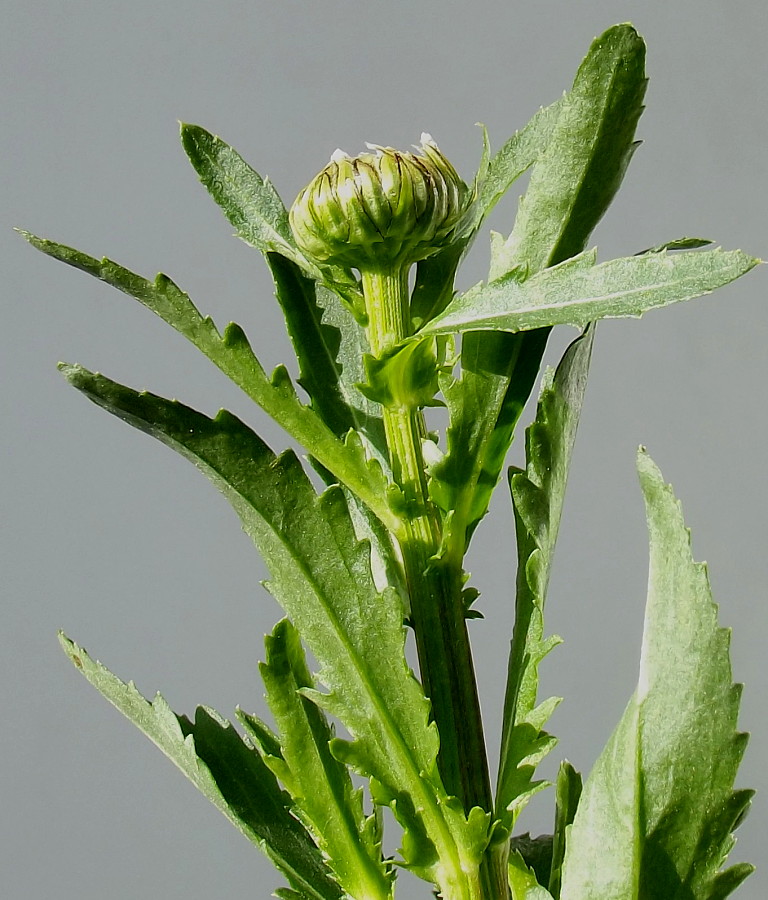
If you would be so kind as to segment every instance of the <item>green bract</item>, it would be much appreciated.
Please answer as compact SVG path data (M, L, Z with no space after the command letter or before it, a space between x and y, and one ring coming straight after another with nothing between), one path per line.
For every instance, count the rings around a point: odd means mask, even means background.
M370 152L351 157L337 149L329 163L299 195L290 211L290 223L299 246L309 255L320 261L356 268L414 262L434 254L457 236L469 206L470 191L428 134L422 134L420 155L369 144Z
M723 869L751 795L733 784L747 738L736 729L740 691L732 682L727 633L719 625L704 567L694 561L679 504L644 450L637 459L652 552L639 685L588 779L563 761L556 780L553 834L533 839L516 831L531 796L547 787L536 768L558 742L545 728L560 698L539 698L539 667L560 639L544 630L544 613L570 465L599 318L628 317L705 294L742 276L759 262L741 251L710 250L705 239L682 238L625 258L600 263L587 242L618 188L634 150L645 89L645 44L631 26L619 24L594 41L570 89L491 155L487 144L471 190L426 135L418 155L377 146L354 159L338 152L287 212L276 190L223 141L196 125L182 125L182 143L199 177L242 238L265 255L296 357L300 396L284 366L265 374L242 328L233 323L220 330L168 276L148 280L112 262L24 233L34 247L131 295L194 345L302 446L323 487L318 490L297 453L275 454L246 423L223 409L213 418L180 403L126 387L80 366L60 364L66 380L97 404L181 454L212 482L231 505L271 572L267 588L285 614L268 638L261 674L275 726L238 710L245 736L211 710L200 707L192 720L174 713L159 694L151 703L62 635L63 649L86 678L157 745L247 838L268 854L289 884L276 892L284 900L392 900L398 866L409 869L447 900L723 900L751 872L746 863ZM545 370L534 419L525 432L525 465L506 472L515 525L502 554L517 548L517 579L510 591L510 644L497 778L491 779L468 630L478 595L464 568L464 557L502 477L511 442L536 383L551 329L558 324L582 328L554 370ZM485 216L526 169L532 174L510 236L493 235L488 279L462 294L454 289L456 270ZM444 436L428 430L424 407L445 405L448 423ZM396 856L384 852L384 807L400 830ZM406 628L412 629L418 662L416 674L405 656Z

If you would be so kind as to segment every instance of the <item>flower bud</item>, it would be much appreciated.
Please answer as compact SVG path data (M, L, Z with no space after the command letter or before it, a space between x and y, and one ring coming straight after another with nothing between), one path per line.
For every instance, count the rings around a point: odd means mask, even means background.
M297 242L304 252L321 261L350 268L379 268L397 264L407 265L433 254L460 235L471 200L470 191L429 136L424 133L419 154L398 151L391 148L369 145L370 152L352 158L337 150L328 164L299 195L290 212L290 223Z

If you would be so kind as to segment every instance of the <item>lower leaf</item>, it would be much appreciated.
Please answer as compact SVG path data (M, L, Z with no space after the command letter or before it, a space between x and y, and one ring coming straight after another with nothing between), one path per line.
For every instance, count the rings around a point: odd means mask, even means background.
M637 460L650 534L650 575L639 683L620 723L587 780L568 839L562 879L561 900L712 900L729 895L753 869L743 864L719 872L734 843L732 833L748 807L751 792L732 789L748 736L736 732L740 687L732 683L728 631L719 627L704 565L694 562L680 506L654 463L642 450Z
M276 779L253 748L246 745L232 725L211 710L198 706L194 722L183 716L177 716L159 693L151 703L141 695L132 682L126 684L64 635L60 634L61 645L72 662L96 689L142 731L243 834L263 851L286 877L296 893L290 895L308 900L340 900L342 893L326 866L317 847L303 825L292 815L290 797L280 789Z

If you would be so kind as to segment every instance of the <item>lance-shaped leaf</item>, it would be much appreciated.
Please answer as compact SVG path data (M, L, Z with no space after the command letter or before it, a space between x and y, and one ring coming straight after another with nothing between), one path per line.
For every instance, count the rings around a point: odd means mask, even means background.
M429 704L406 662L404 651L403 607L395 590L378 591L373 581L368 544L357 539L341 489L335 485L318 497L294 453L288 452L278 457L240 420L223 410L213 420L175 401L135 391L76 366L61 365L67 379L97 404L176 450L196 465L229 500L272 574L268 588L292 620L321 667L318 679L330 689L328 694L304 692L342 721L352 736L352 741L333 740L333 754L373 780L377 802L390 804L404 829L403 852L406 864L455 898L469 898L487 839L488 814L476 808L466 818L459 802L446 796L436 766L438 738L434 724L429 724Z
M479 285L454 300L443 313L424 328L425 333L451 333L477 329L520 332L558 325L584 326L589 322L604 318L639 317L647 311L704 295L733 281L752 269L760 261L741 252L717 250L707 251L661 252L616 259L595 265L595 251L588 251L526 279L519 271L485 285Z
M631 25L615 25L595 39L577 73L572 89L563 98L561 110L546 151L533 170L527 193L521 200L513 231L505 241L496 239L492 248L491 278L495 279L523 265L532 273L578 254L583 250L592 231L607 209L620 185L635 149L635 130L642 111L647 80L645 74L645 44Z
M513 135L493 156L489 158L488 137L484 128L484 151L480 169L477 173L475 187L476 198L473 207L474 220L469 235L444 250L419 262L410 308L413 327L417 329L443 310L452 297L456 270L460 261L471 245L484 219L509 188L544 152L552 136L559 116L562 99L545 108L540 109L524 127Z
M299 365L298 381L310 397L312 407L337 436L343 436L352 428L359 428L359 422L352 407L344 393L340 378L341 368L336 360L340 342L340 331L322 321L322 310L317 301L316 282L306 277L294 262L276 253L267 253L266 257L276 286L276 296L283 312L289 334Z
M580 773L566 760L561 763L555 785L556 799L555 822L553 841L551 869L548 882L549 890L555 900L559 900L562 872L562 866L564 861L568 830L574 819L583 787Z
M552 896L538 881L534 870L528 867L519 852L513 851L510 855L508 867L509 884L511 893L511 900L552 900Z
M183 124L181 130L182 144L202 182L243 240L263 253L275 280L277 296L286 318L286 324L299 362L300 382L312 399L314 408L337 435L344 435L351 427L368 432L376 446L383 445L380 411L370 409L353 385L362 379L349 372L349 359L339 355L349 341L344 339L348 331L360 336L361 328L345 307L340 309L341 315L331 315L328 308L339 305L337 294L323 285L324 274L304 257L297 248L290 228L287 211L272 184L257 173L225 142L196 125ZM359 349L358 358L368 349L367 345Z
M643 108L645 44L630 25L613 26L594 41L578 71L571 90L558 102L542 111L492 160L483 195L491 203L497 192L517 169L535 162L527 192L520 205L513 232L506 241L496 235L492 247L491 280L519 267L529 275L581 252L619 186L634 149L635 128ZM512 336L471 330L462 338L462 376L456 383L443 385L450 416L445 458L432 472L436 499L446 508L455 510L448 539L453 555L462 554L473 529L488 507L491 493L499 479L519 414L532 390L547 341L548 329Z
M291 801L255 750L245 744L231 724L209 709L198 707L194 722L175 714L159 693L151 703L141 695L132 682L124 683L77 645L62 634L60 640L62 647L76 667L100 693L142 731L243 834L267 854L297 892L295 896L309 900L340 900L342 892L322 860L321 854L304 827L291 813Z
M314 836L343 889L351 897L362 897L372 899L392 897L392 875L383 863L375 819L364 815L361 790L354 790L347 767L332 757L329 745L334 736L330 725L321 710L301 693L304 689L314 689L298 633L289 620L283 619L266 639L267 659L260 667L268 701L280 733L282 756L265 760L292 796L301 817Z
M388 486L378 463L367 461L357 436L350 434L346 441L341 441L313 409L301 403L283 366L277 367L271 378L266 375L241 328L231 322L221 335L211 319L201 315L187 294L162 273L150 281L105 258L100 260L63 245L21 232L30 243L44 253L96 277L137 300L190 341L296 440L309 450L318 461L361 499L390 530L398 531L398 520L387 504Z
M479 218L485 217L493 208L515 181L543 155L553 137L565 100L561 98L548 106L540 109L523 128L518 131L489 159L486 172L479 180L477 204Z
M555 697L537 705L539 663L559 639L554 637L544 638L543 612L563 504L569 466L586 384L594 333L592 326L568 348L556 372L547 372L539 401L536 419L526 432L526 471L510 470L510 485L515 515L518 549L518 570L514 628L510 652L502 727L502 740L497 797L497 816L510 828L532 794L543 786L544 782L533 782L535 768L556 741L542 729L558 702Z
M561 894L562 900L636 900L640 898L719 899L731 893L753 868L743 863L720 872L734 842L732 831L744 816L752 792L732 789L748 736L737 732L740 686L733 684L729 655L729 632L718 625L717 608L712 600L705 565L694 562L679 502L647 454L639 452L638 469L645 502L650 542L650 573L638 686L619 724L587 780L567 842Z
M235 229L240 238L265 254L275 252L291 260L313 278L332 287L354 308L361 308L362 300L359 289L352 274L338 267L320 267L299 250L292 235L285 206L271 182L254 171L232 147L200 126L184 123L180 126L182 145L201 181Z

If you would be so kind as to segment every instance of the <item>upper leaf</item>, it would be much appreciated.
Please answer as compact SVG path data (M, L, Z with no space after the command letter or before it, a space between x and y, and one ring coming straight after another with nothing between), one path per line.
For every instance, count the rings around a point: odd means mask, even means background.
M583 326L598 319L617 317L638 317L648 310L701 296L729 283L752 269L760 261L739 251L718 250L709 251L661 252L616 259L595 266L595 251L589 251L526 279L519 271L485 285L478 285L454 300L442 314L425 326L424 332L447 333L479 329L517 332L558 325Z
M491 160L480 194L480 207L493 204L508 181L535 162L527 192L520 205L513 232L505 242L497 236L492 247L491 280L518 268L529 275L581 252L619 186L634 149L634 131L640 115L646 83L644 69L645 45L631 26L619 24L595 40L577 73L571 90L560 100L543 110ZM462 376L456 383L443 385L450 414L445 459L433 471L434 487L445 509L455 509L448 538L454 554L463 553L471 532L487 509L491 493L499 478L520 411L531 393L547 341L547 328L513 338L477 330L464 334L462 341Z
M190 341L295 439L309 450L318 461L362 500L391 531L397 532L399 521L387 504L388 486L378 462L367 461L359 440L350 438L343 443L314 410L300 402L284 367L278 367L270 379L264 372L241 328L231 322L221 335L209 316L203 318L187 294L162 273L150 281L105 258L100 260L63 245L20 232L33 246L50 256L93 275L136 299Z
M264 851L288 879L299 897L309 900L340 900L342 893L325 865L317 848L306 830L290 812L291 802L257 752L245 744L231 724L209 709L198 707L194 722L174 713L159 693L152 702L145 699L131 682L124 683L61 633L60 642L71 661L93 686L157 745L209 800L247 837Z
M488 161L487 171L480 180L477 204L479 215L483 217L487 215L515 181L543 155L555 132L564 102L563 98L537 111L525 126L514 134Z
M733 790L734 779L746 744L746 735L736 732L740 687L733 684L729 656L729 632L719 627L704 565L694 562L679 502L650 458L642 450L637 459L650 536L650 574L638 687L619 724L588 779L568 839L561 891L561 900L711 900L729 895L753 868L744 864L719 872L734 842L731 832L743 817L752 792Z
M289 223L287 210L272 184L250 167L236 151L218 137L211 134L199 126L184 123L181 127L182 144L201 181L244 241L264 253L275 252L293 261L308 275L332 287L355 308L360 307L360 295L355 280L350 273L336 267L320 267L301 252L296 245Z
M539 662L560 639L543 635L543 611L562 510L570 462L586 384L594 334L593 326L573 342L566 352L556 372L546 374L534 422L526 432L526 471L510 470L510 485L515 515L518 549L518 567L514 630L510 652L502 729L502 740L497 798L497 816L510 828L532 794L543 786L543 782L533 782L535 767L556 742L542 728L558 702L555 697L537 705Z
M429 724L429 704L406 662L404 651L403 607L395 590L378 591L373 581L368 545L357 540L342 490L336 485L318 497L293 452L277 457L240 420L223 410L212 420L183 405L146 393L141 394L79 367L62 366L68 381L101 406L166 444L194 463L229 500L271 571L269 589L288 614L321 667L319 678L330 690L328 694L303 691L344 723L353 740L332 742L334 755L374 780L376 802L389 804L405 829L403 851L406 862L420 874L463 897L485 846L488 821L482 810L473 810L467 818L460 804L446 796L436 765L438 738L434 724Z
M645 75L645 44L631 25L616 25L596 38L578 71L571 89L565 96L546 151L533 170L527 193L521 201L513 231L506 241L495 242L490 277L495 279L521 265L532 273L582 252L595 226L607 209L620 185L635 147L634 136L637 123L643 109L643 99L647 83Z

